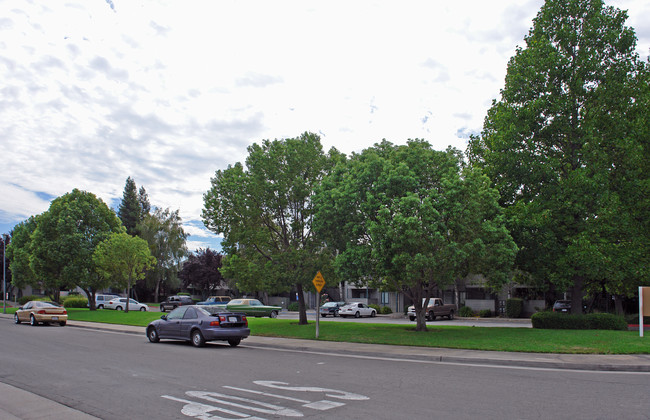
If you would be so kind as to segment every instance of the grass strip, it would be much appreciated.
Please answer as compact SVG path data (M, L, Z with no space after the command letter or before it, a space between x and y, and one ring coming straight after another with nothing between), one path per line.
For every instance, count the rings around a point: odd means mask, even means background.
M359 322L320 322L319 331L319 340L328 341L363 343L496 351L578 354L650 354L650 337L646 336L641 339L636 331L583 330L552 330L521 328L447 326L428 323L428 332L416 332L414 324L374 324ZM70 320L139 326L144 327L154 319L159 319L162 314L158 312L121 311L105 310L90 311L82 308L69 308L68 315ZM315 321L310 321L308 325L299 325L297 320L291 320L248 317L252 335L315 340ZM7 313L13 313L15 309L8 308Z

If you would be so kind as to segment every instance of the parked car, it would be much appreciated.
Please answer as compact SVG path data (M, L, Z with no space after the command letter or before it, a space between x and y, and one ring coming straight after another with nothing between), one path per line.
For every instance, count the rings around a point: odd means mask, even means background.
M347 303L343 302L326 302L325 304L320 307L320 314L322 317L326 317L329 315L335 317L339 315L339 308L345 305Z
M198 304L196 305L223 305L225 306L231 299L230 297L224 296L210 296L209 298L204 301L196 303Z
M105 305L105 303L113 299L119 298L121 296L114 294L96 294L95 297L95 305L96 309L103 309Z
M571 311L571 301L569 300L558 300L554 302L553 308L553 312L566 313L570 313Z
M169 339L189 341L196 347L203 347L207 341L223 340L228 342L233 347L239 345L241 341L250 335L246 315L228 312L217 307L212 312L209 306L188 305L178 307L166 315L162 315L160 319L152 321L146 328L146 333L149 341L156 343L163 339Z
M187 305L192 305L195 303L190 296L182 295L173 295L175 296L170 296L164 301L160 303L160 311L165 312L168 310L172 310L180 306Z
M444 304L442 299L438 298L430 298L428 304L425 317L429 321L435 321L436 317L440 317L445 316L449 319L453 319L455 314L457 310L457 306L454 304ZM411 321L415 321L416 317L415 307L416 306L412 305L407 308L407 315ZM427 299L423 299L422 302L423 306L426 300Z
M357 318L364 316L376 317L376 310L363 303L353 302L354 303L349 303L339 308L339 315L343 318L350 316Z
M246 298L244 299L234 299L227 303L226 308L228 311L242 313L248 316L260 317L267 316L271 318L277 318L278 315L282 308L278 306L270 306L264 305L259 300Z
M104 304L105 309L125 310L127 307L127 298L117 298L109 301ZM128 309L131 310L143 311L147 311L148 307L144 304L142 304L133 299L128 299Z
M57 323L61 326L65 326L68 318L67 310L61 306L53 302L29 301L15 312L14 317L14 322L18 324L29 321L32 326L36 326L40 323L46 324Z

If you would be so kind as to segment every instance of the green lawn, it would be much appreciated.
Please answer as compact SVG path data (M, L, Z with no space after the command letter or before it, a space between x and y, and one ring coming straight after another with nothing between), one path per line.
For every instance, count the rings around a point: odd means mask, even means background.
M403 325L342 322L320 322L319 331L319 340L330 341L401 345L499 351L555 353L594 354L650 354L650 337L639 337L638 331L573 330L545 330L526 328L470 327L458 326L443 326L429 323L429 332L416 333L414 324ZM315 321L311 321L307 326L300 326L296 320L289 320L262 318L248 318L252 335L308 339L315 339ZM161 313L132 311L128 313L110 310L89 311L85 309L70 308L67 312L71 320L110 323L145 327L150 321L160 318ZM9 308L6 312L13 313L15 309Z

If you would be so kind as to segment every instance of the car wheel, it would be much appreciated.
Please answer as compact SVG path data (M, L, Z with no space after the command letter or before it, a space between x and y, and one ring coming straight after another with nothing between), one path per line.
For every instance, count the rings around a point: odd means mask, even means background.
M198 329L196 329L192 331L191 336L191 340L192 344L196 347L203 347L205 344L205 340L201 333Z
M140 308L140 311L147 311L146 306L145 308L144 306Z
M268 316L271 318L277 318L278 316L278 312L276 311L271 311L270 315Z
M325 314L321 314L322 317L325 318L328 316Z
M164 306L161 305L160 308L160 312L165 312L165 310Z
M233 347L235 347L239 345L241 341L241 338L232 338L228 340L229 345Z
M97 306L97 309L102 309L105 307L103 306L105 305L101 304Z
M147 336L150 342L154 343L158 343L160 340L158 333L155 327L151 326L153 327L149 327L147 331Z
M61 321L60 323L59 321L59 325L63 327L64 326L66 326L66 321Z
M411 316L409 317L410 321L415 321L416 317L415 316Z
M454 318L454 312L453 310L449 312L448 318L449 320L453 320Z
M20 324L21 322L16 313L14 313L14 320L15 324Z
M336 310L333 314L333 317L337 317L338 316L338 312Z
M354 316L356 318L360 318L360 313L357 311Z
M376 316L376 312L374 311L372 311L370 316L374 318Z
M433 311L430 311L427 318L431 321L435 321L436 317Z
M39 323L38 322L36 319L33 314L31 315L30 316L30 325L34 326L38 326Z
M121 311L122 309L122 307L121 306L117 306L115 309L118 311Z

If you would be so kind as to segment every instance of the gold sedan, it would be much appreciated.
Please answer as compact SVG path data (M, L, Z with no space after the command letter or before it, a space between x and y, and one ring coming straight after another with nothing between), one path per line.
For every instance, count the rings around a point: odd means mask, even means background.
M51 302L35 301L29 301L15 312L14 317L14 322L18 324L29 321L32 326L36 326L40 323L46 324L57 323L62 326L65 326L68 317L66 309Z

